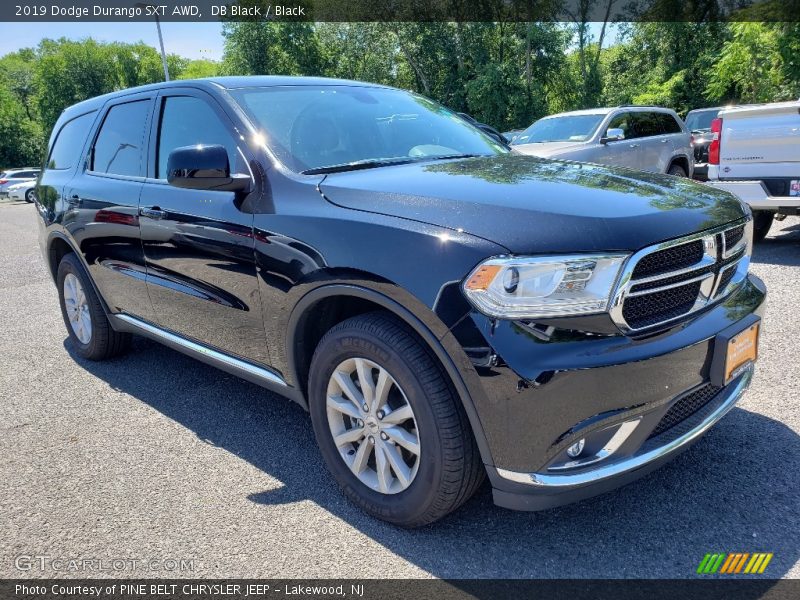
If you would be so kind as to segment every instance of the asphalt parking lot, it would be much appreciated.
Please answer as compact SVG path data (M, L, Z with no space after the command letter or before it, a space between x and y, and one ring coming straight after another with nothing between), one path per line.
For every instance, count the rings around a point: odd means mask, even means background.
M755 250L752 270L768 284L769 296L755 381L741 403L696 446L665 467L630 486L595 499L541 513L517 513L494 507L487 486L461 510L427 529L405 531L367 517L344 499L323 467L306 413L289 401L146 340L137 339L130 355L102 364L76 359L69 349L55 289L40 259L33 205L0 203L0 510L0 577L115 576L160 577L437 577L690 578L706 552L774 552L767 576L800 578L800 241L800 218L791 217L775 225L769 238ZM51 562L19 561L32 556L104 562L105 570L56 570ZM110 561L123 559L125 566L116 570Z

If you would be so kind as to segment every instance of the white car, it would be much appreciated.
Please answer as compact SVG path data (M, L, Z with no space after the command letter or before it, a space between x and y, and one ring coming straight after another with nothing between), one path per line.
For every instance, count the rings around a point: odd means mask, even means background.
M692 177L694 162L689 131L674 111L661 107L621 106L612 108L598 108L557 114L540 119L513 139L511 145L515 152L548 158L561 159L629 167L640 170L686 177Z
M0 197L8 197L8 188L13 185L19 183L37 179L40 173L40 169L28 167L11 169L0 172Z
M9 199L16 200L24 200L29 203L35 202L35 193L36 179L32 179L13 184L5 190Z

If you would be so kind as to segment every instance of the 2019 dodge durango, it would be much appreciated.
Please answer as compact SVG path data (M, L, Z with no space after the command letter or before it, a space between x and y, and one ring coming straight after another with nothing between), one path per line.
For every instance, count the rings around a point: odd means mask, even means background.
M431 523L466 502L488 475L497 505L518 509L542 509L592 496L643 475L689 446L733 407L751 380L765 295L763 283L748 272L752 231L751 211L731 195L679 177L518 155L444 107L415 94L371 84L315 78L233 77L157 84L90 99L65 110L55 126L36 195L43 255L56 283L71 347L78 356L97 361L124 353L134 333L148 337L285 396L307 409L323 459L346 495L369 514L406 527Z

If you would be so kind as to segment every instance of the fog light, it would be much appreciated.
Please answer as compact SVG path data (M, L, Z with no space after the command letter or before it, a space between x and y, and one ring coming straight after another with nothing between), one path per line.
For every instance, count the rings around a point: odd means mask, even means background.
M567 448L566 453L571 458L575 458L579 456L582 452L584 448L585 444L585 439L582 438L577 442Z

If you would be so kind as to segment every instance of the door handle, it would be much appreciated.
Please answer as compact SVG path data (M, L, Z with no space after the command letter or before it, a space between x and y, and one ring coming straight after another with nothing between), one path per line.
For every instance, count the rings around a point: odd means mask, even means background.
M166 217L167 213L158 207L139 207L139 215L154 219L161 219Z
M630 148L638 148L640 145L638 143L634 143L629 145Z
M666 139L662 139L661 142L663 144L667 143L669 141Z

